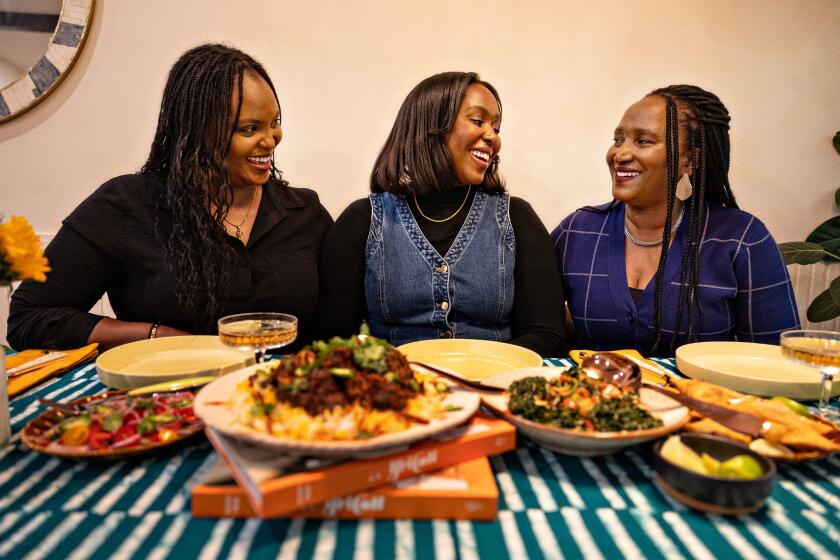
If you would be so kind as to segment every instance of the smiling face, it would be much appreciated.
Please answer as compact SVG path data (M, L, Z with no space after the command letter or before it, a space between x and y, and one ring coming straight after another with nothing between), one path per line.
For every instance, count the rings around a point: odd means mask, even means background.
M501 148L499 130L501 118L499 105L494 96L486 86L474 83L467 87L452 129L446 136L445 142L450 154L458 184L467 185L478 185L482 183L486 171Z
M280 124L280 109L271 88L260 76L253 72L246 71L243 81L243 99L238 122L234 126L234 130L226 160L229 183L234 188L261 186L269 180L271 167L271 157L275 148L282 139L282 130ZM234 90L231 119L234 118L238 95Z
M650 207L664 204L667 198L666 111L664 98L657 96L649 96L631 105L624 114L614 133L614 142L608 150L606 158L612 177L612 194L614 198L628 204L641 207Z

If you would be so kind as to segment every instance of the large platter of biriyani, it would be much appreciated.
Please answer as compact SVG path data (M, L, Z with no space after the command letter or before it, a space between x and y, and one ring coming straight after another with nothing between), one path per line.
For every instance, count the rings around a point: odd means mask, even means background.
M412 369L404 355L383 341L369 336L355 336L347 339L334 338L328 342L318 341L296 353L271 362L247 367L223 376L201 390L195 401L195 413L210 427L228 435L287 452L304 455L342 457L363 456L389 451L457 426L467 421L478 409L480 399L478 395L447 384L435 376Z

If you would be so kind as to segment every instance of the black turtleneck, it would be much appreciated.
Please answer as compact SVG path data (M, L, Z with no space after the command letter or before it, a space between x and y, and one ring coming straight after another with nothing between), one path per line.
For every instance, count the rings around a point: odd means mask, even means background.
M529 204L521 199L512 197L509 212L516 240L515 284L511 326L513 339L509 342L531 349L545 357L563 355L564 318L563 291L558 263L547 231ZM316 321L316 337L327 338L334 335L347 336L356 331L366 315L364 282L365 270L365 248L370 226L371 206L368 198L354 202L343 212L326 236L321 252L319 309ZM410 208L423 234L440 255L445 255L457 236L468 214L476 189L472 188L460 213L446 222L432 222L420 215L412 197L408 198ZM464 201L466 193L465 186L434 193L418 200L422 213L434 219L443 219L452 215Z

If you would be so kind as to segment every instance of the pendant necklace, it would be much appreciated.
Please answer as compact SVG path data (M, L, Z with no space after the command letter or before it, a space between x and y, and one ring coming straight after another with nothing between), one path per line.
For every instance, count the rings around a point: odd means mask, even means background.
M257 187L254 187L252 193L252 197L249 203L248 209L243 220L239 224L235 224L231 222L225 216L224 222L231 226L236 229L235 230L234 236L240 241L242 241L244 235L241 228L245 223L248 219L256 196Z

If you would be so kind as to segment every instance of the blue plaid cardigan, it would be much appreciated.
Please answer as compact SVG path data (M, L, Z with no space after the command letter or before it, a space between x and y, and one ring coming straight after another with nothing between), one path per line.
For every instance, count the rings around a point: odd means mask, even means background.
M778 344L780 331L799 327L798 313L789 276L774 240L764 225L756 217L737 209L710 206L707 210L707 224L702 239L698 294L705 318L698 341L733 340ZM570 312L582 347L597 349L635 348L641 352L649 352L654 339L653 316L655 300L655 280L651 280L635 304L627 286L624 245L624 205L618 202L609 212L577 211L565 218L551 234L562 269L565 292ZM675 331L678 345L687 342L687 312L683 312L681 328L675 328L681 258L686 243L687 220L683 220L676 233L667 257L664 275L662 307L662 338L657 354L669 354Z

